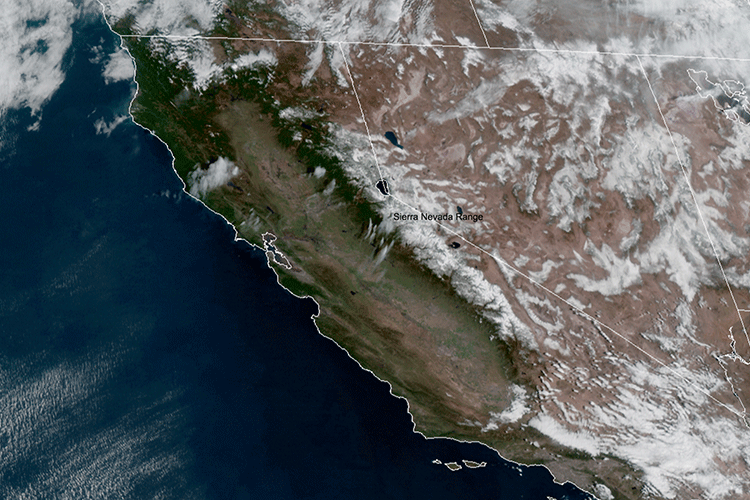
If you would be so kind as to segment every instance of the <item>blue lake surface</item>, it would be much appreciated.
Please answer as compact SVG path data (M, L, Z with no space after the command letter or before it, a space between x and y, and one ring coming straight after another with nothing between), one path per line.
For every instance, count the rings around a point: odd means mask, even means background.
M312 299L297 299L278 286L262 252L234 239L234 231L220 218L183 192L165 145L128 119L108 134L97 134L93 122L125 114L136 85L129 81L106 84L101 74L107 57L96 59L96 46L111 54L119 43L100 18L92 16L75 24L74 43L66 62L66 80L42 112L38 130L26 130L37 121L24 110L7 114L0 160L0 402L0 498L266 499L406 499L576 499L589 497L571 485L556 485L545 468L516 466L482 445L422 437L414 431L405 401L389 395L389 386L361 368L336 345L317 333L311 316L318 310ZM488 462L486 467L452 472L432 460Z

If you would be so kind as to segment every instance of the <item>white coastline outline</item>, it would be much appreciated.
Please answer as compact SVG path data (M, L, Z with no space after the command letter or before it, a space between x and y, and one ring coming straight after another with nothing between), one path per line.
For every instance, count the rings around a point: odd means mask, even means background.
M514 48L491 46L484 47L449 44L424 44L402 43L370 42L335 40L308 40L233 37L217 37L194 35L121 35L113 29L106 17L106 7L101 0L96 0L102 6L102 16L112 32L120 38L120 47L128 53L136 69L133 78L137 88L128 108L128 113L135 124L145 129L164 144L172 156L172 169L183 184L183 190L190 196L185 184L174 168L174 155L168 145L155 133L137 122L131 112L132 105L136 98L139 86L136 77L137 67L134 59L124 44L123 38L203 39L208 40L228 40L270 42L280 43L285 42L308 44L316 44L321 43L338 45L343 54L342 45L389 46L401 47L482 50L517 52L553 53L579 55L604 55L636 57L643 68L640 57L680 59L715 60L737 62L750 62L750 58L736 58L732 57L621 52L534 48ZM743 408L742 413L719 401L708 393L705 389L690 382L671 368L633 343L613 329L553 292L504 261L498 259L451 229L435 220L435 223L452 233L470 245L487 254L500 264L529 280L533 284L543 289L582 314L594 323L612 332L689 384L705 394L718 404L741 418L746 426L750 427L746 408L739 396L733 391ZM299 296L290 291L280 283L278 274L269 261L268 266L277 275L277 283L293 296L301 299L310 298L315 302L319 312L311 317L319 334L330 340L340 348L364 370L370 372L375 378L388 384L390 393L393 397L404 399L407 404L407 411L413 424L413 432L420 434L426 439L448 439L462 443L475 443L480 444L495 452L502 460L523 467L532 467L539 464L528 465L512 461L502 456L497 450L482 442L462 440L444 436L428 437L416 428L408 399L393 393L393 386L386 380L381 379L372 371L364 367L342 347L332 339L321 332L314 320L319 316L320 306L310 295ZM212 212L220 216L235 232L234 241L243 241L256 248L263 249L241 237L234 225L223 216L209 207L201 200L193 197ZM372 151L381 179L383 178L368 126L356 90L354 91L367 132ZM750 310L739 309L728 281L726 283L737 311L749 344L750 340L744 321L739 312ZM541 465L551 473L554 483L562 485L570 483L586 494L593 495L570 481L559 483L548 467ZM344 62L354 90L354 80L344 54ZM672 142L684 173L684 167L671 134L667 127ZM394 200L416 211L420 211L393 195ZM745 364L750 364L736 354L736 350L732 348L735 355ZM706 227L706 233L716 253L714 245ZM697 208L705 228L705 222L699 208L696 203ZM652 88L644 69L644 76L650 88ZM484 36L484 30L477 14L477 19ZM688 184L695 202L695 197L688 179ZM630 466L639 469L626 460L621 459ZM724 366L725 377L730 384L729 378ZM730 327L730 339L734 340ZM723 266L721 270L726 281Z
M653 97L656 98L648 78L643 67L640 57L716 60L739 62L750 62L750 58L733 58L716 56L676 55L648 53L636 53L605 51L588 51L557 49L531 48L514 48L491 46L487 42L487 47L446 44L422 44L387 42L369 42L330 40L314 40L280 39L257 37L226 37L191 35L118 35L124 38L171 39L233 40L238 41L260 41L280 43L325 44L337 45L342 53L347 72L353 83L353 77L342 46L347 45L388 46L427 48L433 47L440 48L457 48L467 50L495 50L525 52L558 53L581 55L604 55L634 57L638 60ZM735 297L717 253L715 245L709 233L704 217L697 203L696 197L670 130L662 113L657 100L656 103L674 148L701 221L740 320L747 343L750 348L750 336L739 310ZM368 138L379 174L379 179L384 179L371 136L358 93L353 85L356 100L362 115ZM478 22L486 42L486 36L473 4L473 0L469 0ZM750 365L750 361L746 360L737 354L733 347L733 355L740 359L742 363ZM750 427L750 422L745 423Z
M716 60L743 62L750 62L750 58L736 58L690 55L677 55L646 53L636 53L605 51L586 51L559 49L529 48L512 48L491 46L487 42L487 47L445 44L423 44L388 42L371 42L328 40L279 39L258 37L232 37L189 35L118 35L125 38L170 39L231 40L238 41L262 41L279 43L326 44L332 44L338 46L342 54L346 68L364 124L379 175L379 179L384 179L382 172L358 93L354 84L354 79L343 49L344 45L389 46L427 48L431 47L444 48L455 48L467 50L494 50L551 53L560 53L582 55L606 55L632 57L637 59L663 121L678 158L679 163L708 239L740 320L749 348L750 346L750 336L745 325L730 285L701 211L681 157L678 151L672 134L667 124L642 63L640 57L691 59ZM472 0L469 0L480 28L486 40L483 27ZM750 364L746 359L740 357L745 364Z
M394 393L393 386L390 382L379 377L371 370L365 367L346 350L334 340L322 332L315 321L320 315L321 308L315 298L309 295L300 296L292 292L280 282L280 277L267 258L267 265L274 273L278 285L292 296L301 299L311 299L318 308L318 312L309 316L318 334L332 343L342 351L364 371L369 373L377 380L387 384L390 396L403 400L406 404L406 410L412 425L412 432L421 436L426 440L447 440L463 444L473 444L480 445L495 453L500 460L512 465L521 473L525 469L540 467L546 470L550 475L554 484L561 486L569 484L594 500L598 500L598 497L569 480L558 481L552 470L542 464L526 464L509 459L501 455L499 451L483 442L474 440L464 440L446 436L428 436L418 429L407 398ZM136 89L128 106L128 114L135 125L145 130L162 143L168 150L172 159L170 165L175 175L183 185L183 192L197 201L208 210L222 219L235 232L233 242L242 241L260 251L264 251L262 248L240 236L236 227L221 214L208 207L203 201L187 192L187 186L174 167L175 157L172 151L163 139L150 129L137 122L132 114L132 106L138 95L139 85L137 79L137 65L134 58L124 43L123 36L116 32L109 22L106 15L106 7L102 0L95 0L102 6L102 17L112 33L120 38L120 48L126 51L133 62L134 68L134 74L132 80L136 85ZM639 469L623 459L616 458L629 466L639 470Z

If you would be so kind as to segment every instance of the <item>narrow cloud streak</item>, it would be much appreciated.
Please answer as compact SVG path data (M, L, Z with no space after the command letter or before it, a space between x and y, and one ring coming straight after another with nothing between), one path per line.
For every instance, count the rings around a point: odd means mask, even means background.
M114 129L121 123L125 121L129 117L125 115L120 115L112 121L108 123L102 118L99 119L93 124L98 135L105 134L109 136Z

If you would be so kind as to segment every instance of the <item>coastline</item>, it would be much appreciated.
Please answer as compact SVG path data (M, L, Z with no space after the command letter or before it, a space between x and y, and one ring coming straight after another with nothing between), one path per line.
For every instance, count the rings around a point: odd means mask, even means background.
M404 399L415 431L429 439L450 439L458 442L475 443L481 444L494 451L503 459L520 465L540 459L537 451L528 455L519 449L531 442L545 440L549 441L538 449L550 449L546 461L542 465L554 475L556 483L558 476L563 478L563 483L568 482L570 476L577 476L576 482L585 476L590 479L587 486L590 491L595 483L611 486L611 482L595 480L599 475L590 472L574 474L573 470L580 468L581 462L596 461L596 458L586 457L576 452L569 452L569 465L561 465L565 461L559 453L566 453L564 447L556 445L533 429L514 429L506 432L505 439L494 441L505 442L505 446L491 445L492 439L481 440L472 438L472 432L462 432L461 425L454 423L453 435L446 435L442 429L431 429L421 422L423 416L418 416L419 410L408 397L408 391L391 382L388 376L387 370L374 369L362 363L362 356L351 355L350 348L343 346L335 336L326 334L325 324L330 328L334 326L325 320L332 312L326 302L319 302L313 294L304 292L304 281L298 279L282 264L275 262L269 257L268 266L273 269L277 277L277 283L294 296L301 298L312 298L318 306L318 313L313 317L318 333L330 339L362 368L388 384L391 395ZM225 212L209 201L197 198L211 211L219 215L231 226L235 233L234 240L243 240L259 250L266 250L265 245L252 236L252 232L245 235L237 221L232 222ZM137 68L135 79L137 89L129 105L129 114L135 123L147 130L167 146L173 158L172 168L180 179L186 192L190 194L184 175L180 173L175 165L177 157L171 145L155 131L142 124L135 116L132 109L138 99L141 87L138 78ZM421 272L425 280L443 287L445 293L450 294L450 287L433 276L429 271L414 263L412 258L411 264L416 272ZM279 237L273 242L283 245L280 249L284 256L294 262L294 252L289 253L285 247L291 243L271 227L263 229ZM391 254L397 253L397 258L409 260L408 249L396 245ZM477 316L472 306L462 299L453 298L465 308L467 313ZM512 456L519 455L521 462L516 462L500 453L506 448ZM123 38L120 36L121 46L138 65ZM615 489L616 498L635 498ZM119 35L104 15L105 20L113 33ZM633 484L639 484L637 478L633 477ZM511 378L509 382L520 382ZM470 461L472 457L464 457ZM512 401L507 401L508 407ZM508 440L514 444L508 445ZM508 434L513 435L508 439Z

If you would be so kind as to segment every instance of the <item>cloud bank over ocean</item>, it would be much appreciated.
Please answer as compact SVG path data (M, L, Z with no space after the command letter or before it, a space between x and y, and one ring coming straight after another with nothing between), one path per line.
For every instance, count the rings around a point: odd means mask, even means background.
M134 76L134 62L124 49L112 54L106 65L103 74L106 83L110 83L125 80L132 79Z
M4 116L8 109L30 108L32 115L38 115L44 105L61 84L65 77L64 58L72 42L72 33L71 26L83 9L70 1L33 0L27 1L12 0L3 4L3 15L0 19L0 117Z

